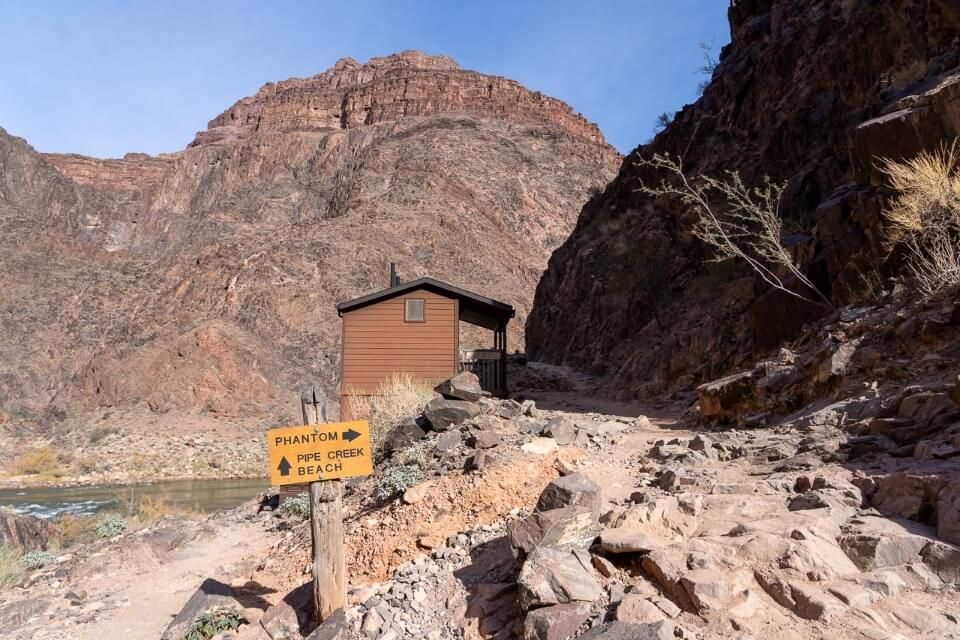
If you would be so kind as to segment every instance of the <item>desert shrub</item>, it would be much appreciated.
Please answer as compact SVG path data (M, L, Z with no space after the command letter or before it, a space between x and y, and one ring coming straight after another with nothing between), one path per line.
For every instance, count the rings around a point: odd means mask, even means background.
M737 172L728 171L723 178L702 175L691 178L684 173L682 159L656 153L652 158L638 160L638 166L650 168L669 177L657 185L642 184L638 190L653 197L674 197L692 208L698 219L692 230L693 235L714 249L716 260L738 259L744 262L770 286L800 300L832 309L834 305L810 280L793 258L784 241L783 219L780 214L780 203L785 186L765 178L761 187L747 187ZM800 293L789 285L789 277L803 286Z
M309 519L311 515L311 505L310 498L308 493L302 493L296 496L284 499L280 506L280 510L284 513L305 520Z
M119 429L115 427L105 426L103 427L97 427L91 431L88 437L88 443L91 445L96 445L111 435L119 433Z
M86 543L92 540L97 536L95 518L88 516L78 516L64 513L56 522L56 529L52 540L59 548L66 548L76 544Z
M108 514L98 519L95 526L95 530L98 537L105 538L112 538L124 532L128 528L128 524L125 518L119 514Z
M409 488L423 481L425 477L421 467L415 464L404 464L402 465L390 465L384 468L377 484L376 496L379 500L388 500L402 494Z
M59 457L50 446L43 446L25 452L13 460L12 470L15 475L45 475L58 477L66 474L61 466Z
M18 561L20 565L26 569L33 570L42 568L57 561L56 556L46 551L34 550L26 553L21 556Z
M391 378L380 384L376 393L367 396L350 394L354 402L354 413L359 416L365 416L369 421L372 445L375 454L382 454L384 440L388 433L406 418L419 415L424 407L436 394L430 385L415 379L408 373L394 373Z
M956 141L933 152L923 152L904 162L882 160L879 168L887 177L890 185L897 193L884 210L890 245L901 245L907 248L907 266L923 294L929 296L946 286L960 284L960 157Z
M435 448L435 443L429 440L422 440L394 453L391 459L392 465L409 465L413 464L418 466L422 469L426 469L434 454Z
M12 547L4 544L0 544L0 589L7 588L18 584L23 575L23 568L19 561L19 553Z
M191 624L183 638L185 640L208 640L221 633L238 629L243 619L236 609L232 608L227 609L221 608L206 612L198 616Z

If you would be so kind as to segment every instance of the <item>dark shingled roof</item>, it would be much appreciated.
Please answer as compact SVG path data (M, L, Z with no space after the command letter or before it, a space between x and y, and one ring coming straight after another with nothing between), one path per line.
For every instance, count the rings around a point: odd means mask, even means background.
M365 307L419 289L427 290L449 298L454 298L460 301L460 320L494 330L500 325L505 325L516 313L512 306L428 277L424 277L338 304L337 309L339 315Z

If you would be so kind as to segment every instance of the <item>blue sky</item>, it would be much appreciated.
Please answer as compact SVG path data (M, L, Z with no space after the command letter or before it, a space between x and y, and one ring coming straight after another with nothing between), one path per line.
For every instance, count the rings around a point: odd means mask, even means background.
M129 151L156 153L182 149L205 124L239 98L252 94L265 82L316 74L347 55L360 61L410 48L452 56L465 68L514 78L528 87L562 99L600 126L607 139L624 153L649 138L658 113L673 112L696 98L702 56L698 43L712 44L717 52L729 39L725 0L540 1L500 0L452 2L346 0L340 2L261 0L143 2L0 0L0 127L27 139L36 149L116 158Z

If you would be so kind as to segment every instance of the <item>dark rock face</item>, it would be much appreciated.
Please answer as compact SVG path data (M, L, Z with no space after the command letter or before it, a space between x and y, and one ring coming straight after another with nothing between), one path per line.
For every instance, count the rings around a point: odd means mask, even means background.
M636 159L659 152L683 156L687 173L717 175L726 169L739 171L747 185L760 185L764 176L787 183L782 210L789 225L809 230L790 239L791 247L810 275L837 303L856 299L864 274L885 269L878 175L873 170L877 154L899 159L960 133L956 93L960 54L952 43L960 27L960 12L953 3L924 0L895 0L891 2L810 3L798 0L735 3L729 10L732 39L701 99L683 109L659 136L627 157L616 180L584 206L573 235L554 254L539 284L527 328L527 354L536 359L565 363L609 376L609 389L627 397L659 391L678 383L692 386L744 367L759 355L791 337L823 311L770 291L739 264L707 262L706 248L692 237L690 207L637 192L641 181L656 182L661 178L636 165Z
M34 550L42 550L46 548L47 542L54 528L52 524L48 521L29 516L22 516L0 510L0 543L14 548L24 552Z

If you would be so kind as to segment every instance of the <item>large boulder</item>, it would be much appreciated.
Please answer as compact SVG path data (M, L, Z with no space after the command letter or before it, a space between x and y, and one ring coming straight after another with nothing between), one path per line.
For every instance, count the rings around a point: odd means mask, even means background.
M609 554L642 553L648 553L657 547L656 543L648 534L645 529L634 527L625 527L621 528L605 528L600 534L600 550Z
M725 420L731 420L753 409L755 405L754 389L755 377L753 370L730 375L701 385L697 389L700 411L703 416Z
M544 607L531 611L526 617L524 627L524 640L565 640L574 635L592 614L590 603L578 602Z
M477 376L470 372L461 372L437 385L435 391L439 393L446 398L471 402L477 402L484 394Z
M237 600L234 592L229 585L207 577L170 622L161 636L161 640L182 640L190 626L199 615L220 608L234 608L241 611L243 607Z
M385 440L384 444L384 448L389 451L398 451L407 448L426 437L426 433L425 429L430 426L426 419L422 417L414 418L411 417L390 431Z
M590 508L595 514L599 515L602 502L601 491L599 486L583 473L579 472L557 478L550 482L540 495L536 507L536 511L547 511L568 506L585 506Z
M537 547L527 558L518 577L520 604L525 611L536 607L581 601L592 602L602 597L603 590L597 579L588 553L578 550L564 550L547 547Z
M446 431L463 422L480 414L480 407L476 403L460 400L454 400L446 398L433 398L424 408L424 415L430 423L433 429L437 431Z
M537 546L548 546L561 549L569 549L578 548L586 550L590 547L600 530L597 516L589 506L569 506L542 512L534 513L525 518L512 521L506 526L512 546L518 555L530 554Z
M48 540L55 527L49 521L30 516L20 515L0 510L0 543L13 548L21 552L46 549Z
M555 439L558 445L563 446L573 444L576 439L577 433L576 427L570 419L563 417L558 417L551 420L545 425L544 434Z

